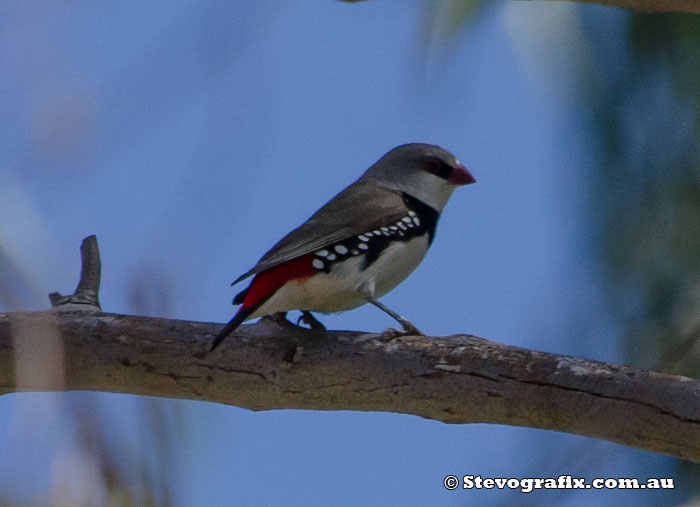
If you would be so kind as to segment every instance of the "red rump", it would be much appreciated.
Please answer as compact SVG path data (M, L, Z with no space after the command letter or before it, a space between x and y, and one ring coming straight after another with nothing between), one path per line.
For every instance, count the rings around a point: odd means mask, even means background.
M258 273L254 278L245 296L242 307L250 308L261 304L287 282L293 280L302 280L310 277L317 272L312 265L314 257L313 252L296 258Z

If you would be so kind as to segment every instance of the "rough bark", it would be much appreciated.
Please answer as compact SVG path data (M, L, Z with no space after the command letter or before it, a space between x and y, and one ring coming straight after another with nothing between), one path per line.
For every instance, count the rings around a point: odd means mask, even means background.
M378 335L346 331L309 330L267 319L238 329L213 354L206 351L221 326L215 324L102 313L98 301L100 261L95 236L83 240L81 280L72 296L51 295L52 311L28 313L0 313L0 394L27 391L92 390L219 402L255 410L288 409L383 411L410 414L450 423L495 423L549 429L609 440L617 443L700 462L700 380L518 348L464 334L445 337L408 336L387 340Z
M225 341L217 351L208 355L207 348L220 326L216 324L108 314L95 311L44 312L0 314L0 392L67 390L92 390L213 401L255 410L290 409L382 411L412 414L449 423L495 423L550 429L598 438L700 462L700 381L627 367L522 349L466 335L443 337L405 337L389 342L374 334L304 330L267 321L243 327Z

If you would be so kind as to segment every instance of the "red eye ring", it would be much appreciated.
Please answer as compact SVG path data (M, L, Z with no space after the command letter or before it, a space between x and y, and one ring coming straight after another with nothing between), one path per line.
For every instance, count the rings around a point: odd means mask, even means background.
M438 159L432 158L427 158L424 168L425 171L436 175L441 172L442 164Z

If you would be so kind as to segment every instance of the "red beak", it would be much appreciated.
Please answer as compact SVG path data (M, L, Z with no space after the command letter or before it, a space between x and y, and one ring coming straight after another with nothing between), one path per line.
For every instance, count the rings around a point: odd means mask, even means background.
M455 185L462 185L471 184L476 182L475 178L472 175L463 165L460 164L453 168L449 176L448 181Z

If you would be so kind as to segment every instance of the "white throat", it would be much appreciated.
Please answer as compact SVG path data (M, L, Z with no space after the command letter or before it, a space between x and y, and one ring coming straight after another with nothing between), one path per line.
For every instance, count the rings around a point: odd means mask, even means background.
M457 186L450 183L441 178L423 171L411 173L405 176L405 179L390 183L390 188L407 193L433 208L441 214L453 192Z

